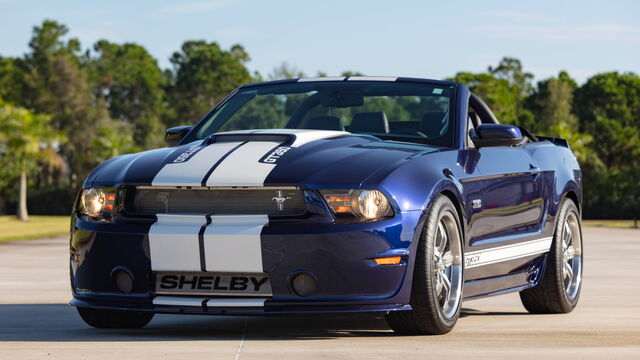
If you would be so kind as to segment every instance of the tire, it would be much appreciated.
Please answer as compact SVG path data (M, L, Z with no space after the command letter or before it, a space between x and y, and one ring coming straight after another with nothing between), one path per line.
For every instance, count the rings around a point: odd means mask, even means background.
M85 323L95 328L123 329L130 328L141 328L148 324L155 314L148 312L122 311L77 307L77 311Z
M461 306L463 277L463 245L460 221L454 204L448 197L441 195L434 202L427 216L417 249L410 302L413 310L391 312L386 316L388 324L395 332L403 334L421 334L436 335L448 333L454 326L459 318ZM446 241L442 231L446 231ZM446 285L448 280L448 290Z
M543 276L538 285L520 292L520 296L522 303L529 313L538 314L570 313L576 306L579 299L582 283L583 257L581 222L580 214L574 201L565 197L559 207L558 216L552 246L547 257Z

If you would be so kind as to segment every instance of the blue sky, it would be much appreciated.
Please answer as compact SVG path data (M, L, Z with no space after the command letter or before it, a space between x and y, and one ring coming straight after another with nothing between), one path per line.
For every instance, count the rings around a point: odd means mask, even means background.
M155 0L103 1L50 1L0 0L0 56L18 56L26 51L32 27L46 18L56 19L69 27L71 36L79 38L85 48L102 38L117 42L134 42L144 45L164 68L169 67L168 57L187 39L204 39L217 42L226 48L236 43L242 44L251 56L250 69L266 75L276 66L285 61L310 75L320 71L336 75L345 70L359 71L369 75L392 75L443 78L461 71L481 72L504 56L520 58L526 69L540 79L551 76L564 69L581 83L595 73L614 70L640 72L640 1L561 1L454 1L411 1L407 0L365 1L194 0L178 1Z

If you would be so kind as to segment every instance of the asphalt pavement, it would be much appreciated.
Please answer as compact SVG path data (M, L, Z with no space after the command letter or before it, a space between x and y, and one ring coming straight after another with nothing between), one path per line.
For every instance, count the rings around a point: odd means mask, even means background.
M389 329L383 317L378 315L267 317L236 317L157 315L147 327L137 330L101 330L90 328L81 321L74 308L67 305L71 295L68 279L68 247L66 237L0 244L0 359L69 359L82 358L119 360L124 359L339 359L425 359L450 358L589 359L640 359L640 230L584 228L585 265L583 290L579 306L569 315L529 315L521 305L517 293L463 303L462 316L452 333L441 336L397 336Z

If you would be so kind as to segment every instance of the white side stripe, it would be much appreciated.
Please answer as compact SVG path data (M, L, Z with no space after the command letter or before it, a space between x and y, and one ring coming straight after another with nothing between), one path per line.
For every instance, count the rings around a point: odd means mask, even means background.
M206 223L206 216L183 215L157 214L158 221L151 226L149 232L149 239L151 266L153 271L201 271L200 262L199 241L198 236L200 228Z
M528 256L540 254L548 252L554 238L548 237L520 243L508 245L471 252L465 254L465 268L471 268L520 258Z
M241 142L224 142L210 145L202 149L187 161L180 163L170 163L165 165L156 175L152 182L152 186L200 186L204 177L213 165Z
M221 215L212 217L212 223L205 229L204 238L205 260L207 271L224 272L263 272L261 244L261 234L263 226L269 222L268 215Z

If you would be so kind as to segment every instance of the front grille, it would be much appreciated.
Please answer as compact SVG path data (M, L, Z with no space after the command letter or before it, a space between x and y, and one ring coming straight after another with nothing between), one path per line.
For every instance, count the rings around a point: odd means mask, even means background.
M127 190L126 208L128 212L137 215L174 214L198 214L225 215L260 214L289 216L302 215L306 208L303 191L295 187L248 187L208 188L154 187L144 186Z

